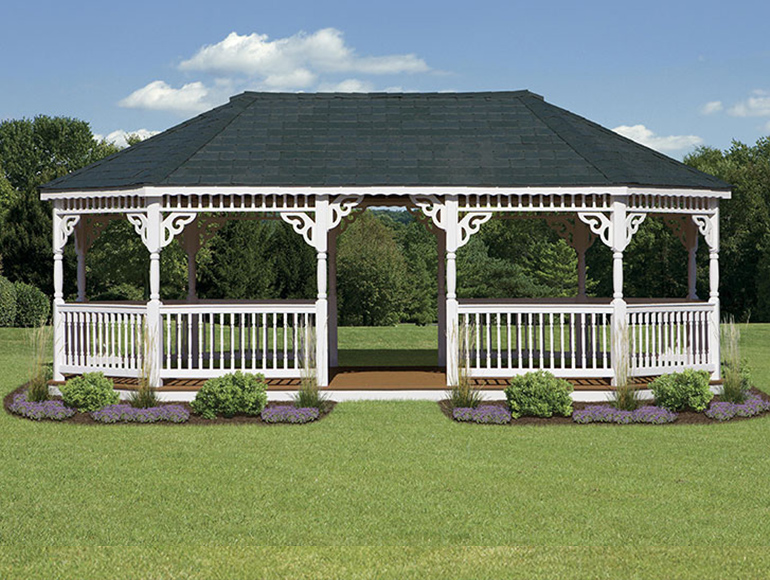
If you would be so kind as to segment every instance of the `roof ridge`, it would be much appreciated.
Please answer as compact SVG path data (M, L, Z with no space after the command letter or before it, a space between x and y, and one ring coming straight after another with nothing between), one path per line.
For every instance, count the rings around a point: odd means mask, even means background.
M550 123L534 110L525 102L522 99L522 104L536 117L551 130L554 135L581 158L592 167L608 181L606 182L612 182L609 176L591 160L578 150L553 127ZM555 106L549 103L550 106L565 110Z

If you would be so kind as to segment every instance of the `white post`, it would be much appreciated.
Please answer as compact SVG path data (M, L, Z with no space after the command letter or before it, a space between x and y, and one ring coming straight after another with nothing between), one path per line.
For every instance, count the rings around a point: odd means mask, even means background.
M188 293L187 298L188 302L197 302L197 269L196 258L201 246L200 233L196 223L192 223L183 230L182 239L182 243L187 257L188 267Z
M459 228L458 201L456 196L447 196L445 203L446 249L446 348L447 386L457 385L459 380L459 333L458 304L456 290L456 252L458 248L460 235Z
M162 380L160 375L162 359L162 322L160 310L161 306L160 295L160 253L163 233L162 229L161 202L160 198L147 198L147 221L146 244L150 254L150 300L147 305L146 319L148 347L145 354L151 358L149 365L151 369L150 376L150 384L153 388L162 386Z
M329 342L329 367L338 367L338 313L337 290L337 240L339 232L339 227L329 232L328 237L329 262L328 266L329 286L328 308Z
M447 325L446 280L446 231L436 228L437 252L438 269L437 270L437 309L438 343L438 367L445 367L447 363Z
M327 288L327 264L328 234L330 218L328 195L317 196L315 207L315 224L313 236L317 254L317 288L318 292L316 303L316 371L318 385L322 387L328 386L329 379L328 322L328 314L329 310Z
M63 248L66 238L63 244L61 240L62 223L62 219L54 208L53 217L53 252L54 256L53 273L54 296L53 307L54 348L53 357L53 379L56 381L63 381L64 377L60 370L63 362L64 336L64 332L60 310L60 307L64 304L63 295Z
M611 217L613 264L613 297L612 304L613 310L612 327L611 357L613 372L612 385L618 385L618 372L621 364L625 364L621 360L621 355L623 351L625 338L623 335L626 330L626 303L623 297L623 253L628 241L628 237L626 225L626 213L627 205L625 197L614 197L612 203Z
M719 274L719 255L720 243L719 220L719 210L717 206L711 222L712 229L711 234L712 238L709 244L709 302L713 307L709 324L709 343L712 360L714 366L713 379L718 380L721 374L720 323Z

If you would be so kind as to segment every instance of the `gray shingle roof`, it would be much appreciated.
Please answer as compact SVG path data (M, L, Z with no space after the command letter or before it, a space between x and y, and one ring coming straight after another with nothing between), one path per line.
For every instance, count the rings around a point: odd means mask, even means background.
M46 184L44 192L123 189L145 186L485 186L493 187L634 185L656 187L728 190L728 184L642 146L577 115L550 104L529 91L476 93L324 94L241 93L228 102L97 163Z

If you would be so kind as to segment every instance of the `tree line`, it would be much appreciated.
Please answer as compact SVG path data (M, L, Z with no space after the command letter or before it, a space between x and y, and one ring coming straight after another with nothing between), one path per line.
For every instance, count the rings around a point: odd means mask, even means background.
M114 145L95 139L87 122L71 118L39 116L35 118L0 122L0 273L9 279L34 285L50 296L52 292L51 207L39 199L39 185L119 151ZM339 236L337 264L340 323L344 325L387 325L399 322L430 323L436 321L438 261L435 238L410 212L383 209L360 211ZM739 320L770 321L770 138L762 138L753 146L735 142L725 151L703 146L686 157L684 162L734 185L732 199L721 202L721 311ZM223 225L197 255L198 294L201 298L266 299L314 298L316 290L314 251L281 219L229 221ZM485 298L573 296L577 293L576 252L541 219L492 219L458 253L458 295L462 298ZM88 295L93 300L146 300L148 292L149 255L126 219L110 223L91 247L87 260ZM687 253L682 245L660 218L650 217L644 222L625 253L625 294L630 297L685 297L687 292ZM187 257L179 244L171 244L161 254L162 299L183 299L187 293ZM611 252L599 241L586 252L589 295L612 296ZM708 250L702 242L698 251L697 287L700 297L708 297ZM75 293L75 253L70 243L65 252L65 295L71 300Z

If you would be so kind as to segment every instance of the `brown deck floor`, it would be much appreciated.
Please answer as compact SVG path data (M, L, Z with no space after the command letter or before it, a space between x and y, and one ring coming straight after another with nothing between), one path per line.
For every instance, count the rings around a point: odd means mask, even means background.
M436 367L411 367L389 368L353 367L342 367L331 370L330 390L446 390L446 375L443 368ZM196 391L203 385L206 379L172 379L164 379L164 385L159 391ZM610 380L606 378L568 378L575 390L610 390ZM509 377L473 379L474 386L487 390L502 390L508 385ZM296 390L300 383L300 379L267 379L268 391L279 391ZM111 377L117 389L130 390L136 389L138 383L136 378ZM639 388L644 388L656 377L636 377L636 383Z

